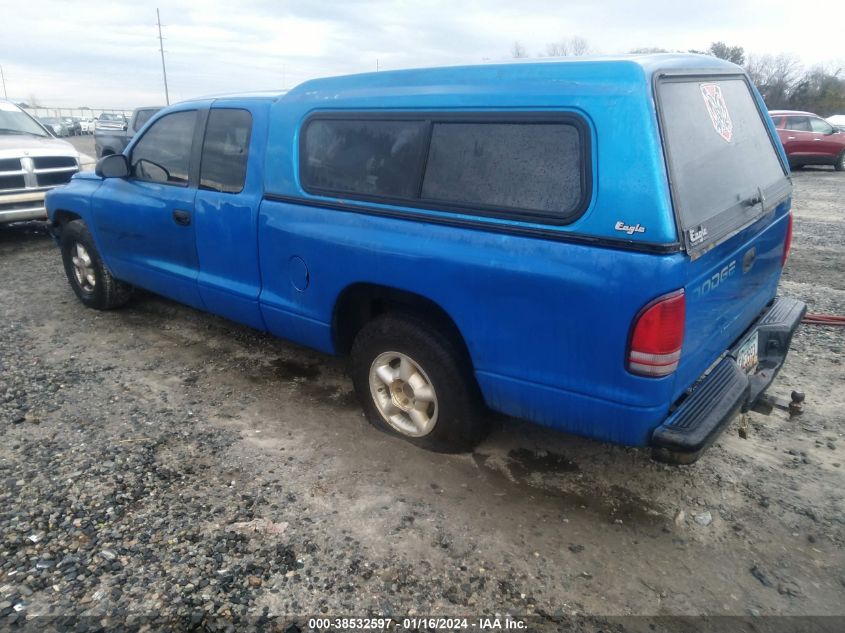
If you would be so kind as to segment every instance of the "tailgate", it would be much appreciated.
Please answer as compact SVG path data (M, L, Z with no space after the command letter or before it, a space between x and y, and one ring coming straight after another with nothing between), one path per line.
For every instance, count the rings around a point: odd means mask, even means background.
M685 286L686 302L685 336L675 386L676 396L686 389L723 353L734 344L776 294L789 220L791 185L770 120L746 77L738 72L734 74L700 75L660 75L655 86L676 221L689 258L689 272Z
M735 343L775 296L779 279L789 217L787 200L774 214L768 215L691 263L691 275L685 288L686 298L686 319L684 343L675 386L676 397L700 377L705 370L722 354Z

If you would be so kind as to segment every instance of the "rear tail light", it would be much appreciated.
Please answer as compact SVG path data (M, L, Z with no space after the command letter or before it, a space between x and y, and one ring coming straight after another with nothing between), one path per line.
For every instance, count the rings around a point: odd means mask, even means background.
M669 375L677 369L682 347L685 322L685 295L682 289L657 298L642 309L634 321L628 355L628 369L633 373L644 376L659 377Z
M791 247L793 228L793 216L790 211L788 214L788 221L786 234L782 256L781 266L783 267L787 261L789 253Z

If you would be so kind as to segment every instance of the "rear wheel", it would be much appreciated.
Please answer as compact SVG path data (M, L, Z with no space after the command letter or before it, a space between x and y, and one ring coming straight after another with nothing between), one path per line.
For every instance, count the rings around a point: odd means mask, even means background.
M131 294L131 286L114 278L102 260L86 225L80 219L66 223L62 229L60 241L63 262L67 278L79 300L88 307L103 310L119 307L127 302Z
M460 452L472 450L483 437L486 431L481 398L469 365L455 344L425 321L411 314L391 313L379 317L365 325L355 338L352 349L352 376L356 392L369 421L380 430L399 436L420 447L440 452Z

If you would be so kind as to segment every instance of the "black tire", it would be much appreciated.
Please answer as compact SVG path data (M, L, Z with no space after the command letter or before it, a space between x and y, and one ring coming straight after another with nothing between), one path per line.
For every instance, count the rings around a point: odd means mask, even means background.
M836 171L845 171L845 150L842 151L838 157L835 163L834 162L834 167Z
M102 260L90 233L82 220L74 220L64 225L61 230L60 243L63 263L69 283L80 301L89 308L104 310L116 308L125 304L131 296L131 286L114 278ZM93 285L85 281L78 279L73 257L78 257L77 245L81 245L90 260L90 269L94 279Z
M483 438L487 431L483 402L468 360L458 345L424 320L412 314L393 312L378 317L365 325L356 336L351 351L353 384L367 418L376 428L404 439L420 447L437 452L452 453L471 451ZM382 416L370 388L370 369L379 355L389 351L407 355L416 363L430 381L436 395L437 418L432 430L421 437L411 436L396 429Z

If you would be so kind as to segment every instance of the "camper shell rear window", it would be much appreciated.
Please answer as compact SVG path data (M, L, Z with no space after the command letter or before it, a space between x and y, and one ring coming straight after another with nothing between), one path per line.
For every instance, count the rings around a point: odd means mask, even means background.
M591 196L590 136L585 121L571 113L401 113L345 112L313 114L304 125L300 143L300 178L304 191L312 194L486 216L501 217L551 224L569 224L584 212Z
M765 122L768 114L760 110L744 75L659 76L656 84L661 127L675 211L688 250L697 251L727 237L771 210L791 193L791 185L772 136Z

